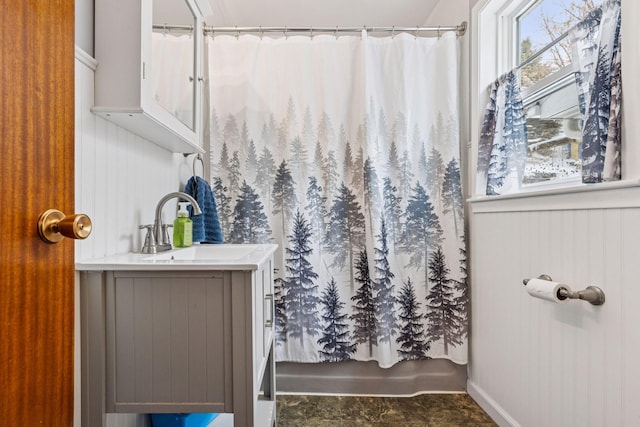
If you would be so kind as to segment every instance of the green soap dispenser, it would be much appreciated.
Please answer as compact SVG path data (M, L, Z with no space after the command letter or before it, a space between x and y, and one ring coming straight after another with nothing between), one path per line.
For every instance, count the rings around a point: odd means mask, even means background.
M188 214L187 207L190 203L188 202L178 202L179 208L173 227L173 243L175 248L184 248L192 245L192 236L193 224Z

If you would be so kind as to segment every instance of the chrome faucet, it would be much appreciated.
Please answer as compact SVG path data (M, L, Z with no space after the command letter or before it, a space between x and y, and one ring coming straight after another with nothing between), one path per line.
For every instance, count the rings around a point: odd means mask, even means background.
M173 198L180 198L188 201L192 204L194 216L202 214L201 208L193 197L186 193L182 192L172 192L161 198L156 207L154 225L140 225L140 229L147 228L147 233L141 253L151 254L159 252L171 250L172 246L168 234L167 229L168 225L163 224L161 216L163 208L167 201Z

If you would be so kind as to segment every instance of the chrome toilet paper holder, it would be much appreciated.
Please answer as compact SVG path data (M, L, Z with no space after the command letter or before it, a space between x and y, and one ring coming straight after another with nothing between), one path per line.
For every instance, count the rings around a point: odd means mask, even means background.
M580 291L572 291L567 285L563 285L557 292L557 296L559 300L572 299L578 299L586 301L594 305L603 305L605 301L605 295L602 289L596 286L589 286L585 289ZM552 279L549 275L543 274L537 278L543 280L552 281ZM524 279L522 283L526 286L530 279Z

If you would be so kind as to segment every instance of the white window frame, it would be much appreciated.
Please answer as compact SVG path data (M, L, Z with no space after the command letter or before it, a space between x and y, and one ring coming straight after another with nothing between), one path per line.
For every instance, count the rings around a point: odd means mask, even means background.
M488 101L488 87L497 77L514 68L517 49L515 37L510 36L515 32L515 17L528 5L532 4L534 0L479 0L472 10L470 27L471 33L470 51L471 63L470 77L471 99L471 140L468 153L470 161L469 188L475 189L475 178L477 167L477 149L483 114ZM640 134L640 97L633 95L623 96L623 154L622 161L623 181L595 184L583 184L575 182L538 185L528 185L519 193L500 196L488 196L472 195L471 201L478 200L527 197L551 194L581 193L634 186L640 186L640 145L637 141ZM623 64L622 73L624 94L640 94L640 83L637 78L640 71L640 28L635 22L640 13L640 1L632 0L622 0L622 30Z

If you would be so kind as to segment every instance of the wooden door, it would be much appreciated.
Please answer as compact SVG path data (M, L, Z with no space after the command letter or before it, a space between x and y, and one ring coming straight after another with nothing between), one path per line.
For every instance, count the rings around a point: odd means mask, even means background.
M0 210L0 426L73 426L74 242L67 239L57 244L47 244L39 239L36 225L40 214L51 207L68 214L74 213L74 0L31 0L17 1L2 0L0 26Z

